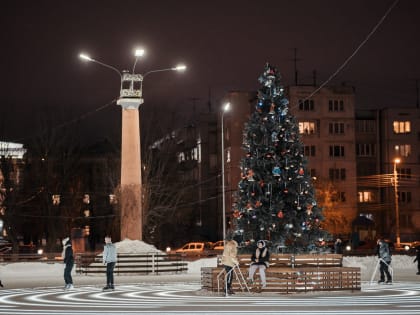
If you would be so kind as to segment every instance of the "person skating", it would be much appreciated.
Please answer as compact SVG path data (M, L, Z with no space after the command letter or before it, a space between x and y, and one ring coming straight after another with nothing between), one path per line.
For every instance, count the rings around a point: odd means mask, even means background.
M259 269L260 279L261 277L261 283L262 289L266 287L266 282L265 269L269 267L269 260L270 254L268 248L263 240L259 240L257 243L257 249L253 253L251 257L251 263L249 271L248 282L252 284L253 282L253 277L257 269Z
M113 273L114 269L117 259L117 253L116 246L112 243L111 238L112 237L108 235L106 236L105 237L105 242L103 254L103 262L106 266L106 281L107 283L103 290L113 290L114 288L114 278Z
M4 287L4 286L1 281L0 279L0 287Z
M225 241L223 254L222 257L221 262L224 266L227 275L226 278L226 287L225 285L226 290L225 294L234 294L232 288L233 270L232 270L235 265L239 264L239 262L237 256L237 247L238 245L236 241L231 239L226 241Z
M416 274L419 275L420 275L420 246L417 246L416 249L416 257L413 262L417 262L417 270L418 270Z
M381 284L385 283L385 274L387 278L386 284L392 284L392 278L388 268L391 263L391 256L388 244L383 240L385 239L380 238L377 242L378 247L377 248L378 256L380 260L380 279L377 283Z
M62 242L63 246L63 250L62 255L65 266L64 271L65 290L69 290L74 288L71 274L74 264L74 259L72 246L71 241L69 237L66 237Z

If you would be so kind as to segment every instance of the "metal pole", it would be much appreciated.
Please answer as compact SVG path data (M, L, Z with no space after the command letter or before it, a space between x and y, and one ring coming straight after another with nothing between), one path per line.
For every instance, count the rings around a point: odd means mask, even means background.
M400 245L400 230L399 215L399 211L398 192L398 175L396 166L397 164L397 160L395 160L394 163L394 168L393 172L394 176L394 180L395 206L396 226L396 239L397 247L401 246Z
M223 110L221 118L221 148L222 168L222 217L223 223L222 221L223 237L224 242L226 238L226 217L225 210L226 212L225 205L225 173L224 166L225 162L224 157L224 118L225 110Z

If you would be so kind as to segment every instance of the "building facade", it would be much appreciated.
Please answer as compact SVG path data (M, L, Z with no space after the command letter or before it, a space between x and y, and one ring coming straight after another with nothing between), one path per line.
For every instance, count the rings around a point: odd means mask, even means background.
M418 239L420 212L419 190L420 154L419 150L420 134L419 108L406 109L356 110L356 105L354 88L349 86L325 87L314 93L316 86L292 86L287 89L291 112L297 119L304 147L304 153L308 160L308 167L317 189L328 183L334 187L334 193L330 196L338 213L346 218L345 223L333 229L338 234L354 232L360 240L375 238L378 234L394 239L396 238L396 226L395 195L398 199L401 241L409 241ZM232 110L224 115L225 196L228 230L233 197L240 179L240 161L244 153L242 149L242 130L255 106L255 93L245 92L229 92L221 103L230 102ZM400 158L400 164L393 165L396 157ZM395 188L395 177L397 173L397 195ZM364 220L358 226L361 215ZM220 118L218 130L221 130ZM219 194L219 206L222 199Z

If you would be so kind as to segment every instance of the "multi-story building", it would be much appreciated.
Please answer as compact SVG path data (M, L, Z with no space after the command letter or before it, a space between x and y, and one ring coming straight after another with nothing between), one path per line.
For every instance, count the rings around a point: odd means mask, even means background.
M379 234L395 239L396 235L395 192L397 192L399 211L401 241L413 240L419 237L417 233L420 229L420 196L414 192L419 191L420 154L419 150L420 132L419 109L415 108L408 109L356 110L354 88L347 86L325 87L314 93L316 86L291 86L287 90L291 111L298 121L304 147L304 153L308 160L308 167L316 185L328 183L334 186L333 200L337 211L346 218L346 226L340 226L336 231L355 232L360 240L374 237ZM223 102L230 101L232 110L224 115L226 209L230 210L233 201L232 194L236 191L240 176L239 164L244 152L241 148L243 139L242 130L254 108L255 100L255 93L243 92L230 92L224 98ZM397 157L401 160L400 164L394 164ZM395 187L395 174L397 174L397 191Z
M384 218L383 227L387 227L390 231L385 230L382 232L393 235L400 234L402 241L406 241L417 240L420 235L420 197L419 193L420 189L420 108L389 108L380 111L379 117L380 151L380 155L379 159L381 174L392 174L392 184L383 189L383 200L387 205L391 205L394 201L394 207L389 206L384 209ZM398 214L399 220L395 219Z

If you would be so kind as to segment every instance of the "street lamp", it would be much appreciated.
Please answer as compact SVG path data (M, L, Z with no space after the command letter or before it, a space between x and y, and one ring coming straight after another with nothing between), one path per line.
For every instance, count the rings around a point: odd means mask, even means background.
M153 70L146 73L144 75L135 73L135 69L138 59L145 54L144 49L135 49L135 61L132 68L132 72L124 71L120 71L115 67L94 59L86 54L80 54L79 56L82 60L96 63L118 73L121 81L120 96L117 102L122 108L122 124L121 159L121 180L120 184L121 192L121 239L142 240L142 232L141 163L140 138L139 107L144 101L142 97L142 84L145 77L151 73L167 71L182 71L186 69L186 65L179 65L175 67Z
M221 147L222 169L222 209L223 225L222 224L223 231L223 239L225 242L226 236L226 214L225 193L225 171L224 164L225 166L224 151L224 115L226 112L230 110L230 104L228 101L223 107L223 109L221 117Z
M402 161L398 158L395 158L394 161L393 173L394 179L394 191L395 197L394 195L395 202L395 206L396 226L396 239L397 247L401 246L400 245L400 230L399 213L399 209L398 190L398 180L397 165Z

